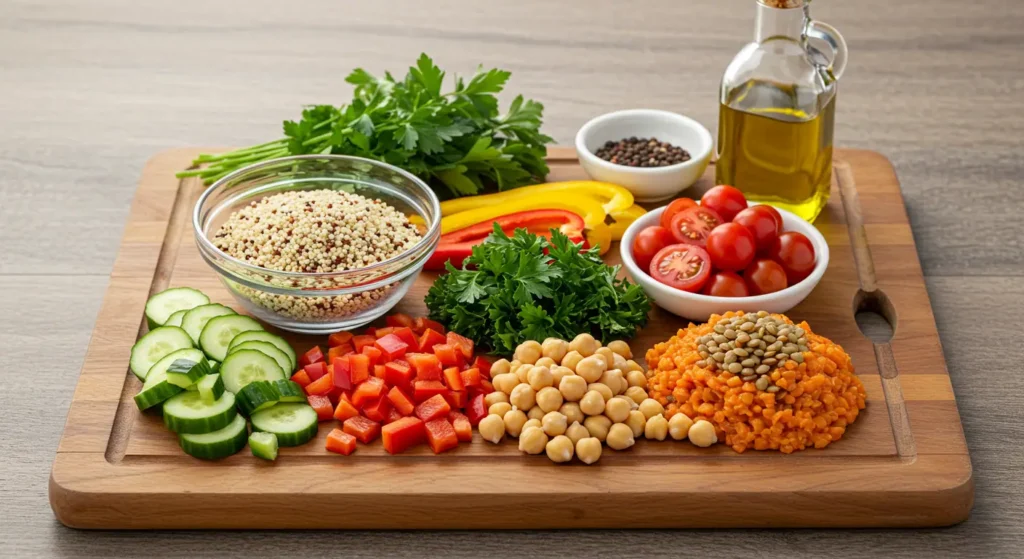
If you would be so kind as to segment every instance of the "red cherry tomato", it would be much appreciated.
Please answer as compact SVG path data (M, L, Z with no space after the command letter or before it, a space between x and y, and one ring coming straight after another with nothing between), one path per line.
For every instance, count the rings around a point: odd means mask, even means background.
M708 236L712 230L723 222L720 216L713 210L697 206L684 210L672 218L669 230L677 242L704 247Z
M689 198L680 198L671 202L660 216L660 225L666 229L670 229L672 217L685 210L693 207L697 207L698 204L693 200Z
M787 287L786 273L782 266L773 260L762 258L753 261L744 272L744 277L748 288L753 295L765 294L779 291Z
M674 288L695 293L700 291L711 273L711 264L709 255L702 247L686 244L674 244L666 247L657 253L651 263L650 274L655 280Z
M663 248L675 242L671 233L663 227L659 226L651 226L642 230L633 241L632 252L634 259L639 267L644 270L649 269L651 261L657 252Z
M813 245L807 237L800 233L791 231L783 233L778 237L771 247L768 253L769 257L782 265L785 270L789 284L795 284L807 277L815 267L816 257Z
M778 225L778 229L780 233L784 230L784 222L782 217L780 213L777 209L772 206L766 204L762 204L756 207L763 208L763 211L766 211L771 214L773 218L777 221Z
M726 185L718 185L707 191L701 198L701 206L716 211L725 222L732 221L734 216L747 207L747 201L742 192L734 187Z
M750 295L749 289L741 276L733 272L719 272L712 274L701 292L706 295L725 297L746 297Z
M723 223L711 231L707 238L706 248L711 258L712 264L716 270L733 271L740 271L750 264L756 254L756 245L754 235L745 227L737 223Z
M755 240L758 254L764 254L769 250L782 231L781 222L773 216L774 207L762 205L745 208L733 218L733 222L743 226L751 232Z

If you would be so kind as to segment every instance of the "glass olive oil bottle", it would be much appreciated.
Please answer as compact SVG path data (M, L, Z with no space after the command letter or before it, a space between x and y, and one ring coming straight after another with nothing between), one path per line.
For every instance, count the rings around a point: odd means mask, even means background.
M805 0L757 0L757 37L734 58L723 78L721 89L716 182L736 186L752 201L768 203L790 211L809 221L816 218L828 200L831 181L836 82L846 62L846 47L841 36L830 26L811 20ZM831 46L828 58L816 45Z

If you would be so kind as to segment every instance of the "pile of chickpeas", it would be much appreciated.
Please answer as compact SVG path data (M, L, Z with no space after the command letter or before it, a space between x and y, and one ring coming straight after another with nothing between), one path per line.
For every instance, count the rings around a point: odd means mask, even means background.
M684 414L678 413L666 421L663 405L646 394L647 377L643 368L633 360L630 346L625 341L612 341L605 348L589 334L580 334L570 342L550 337L542 342L526 341L517 347L511 362L503 358L491 366L492 383L496 390L485 397L489 414L477 425L480 436L493 443L498 443L506 436L518 438L519 450L529 454L545 453L555 463L569 462L575 456L588 465L600 460L604 444L615 450L629 449L640 436L662 441L670 436L676 440L690 439L697 446L709 446L717 441L712 423L702 420L694 422Z

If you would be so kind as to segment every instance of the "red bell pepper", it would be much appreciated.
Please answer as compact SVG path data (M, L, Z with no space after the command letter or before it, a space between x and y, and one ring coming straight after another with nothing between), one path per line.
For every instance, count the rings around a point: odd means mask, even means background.
M339 428L334 428L328 436L326 442L326 450L344 455L349 455L356 450L356 438L350 434Z
M314 346L299 358L298 363L299 366L304 367L311 364L324 361L324 356L319 346Z
M450 390L442 395L453 409L463 409L467 402L468 396L465 391L456 391Z
M385 370L384 379L387 384L391 386L409 387L413 379L414 372L410 364L403 360L396 360L385 364Z
M442 371L441 364L437 357L431 354L411 353L405 356L407 361L412 365L416 372L416 380L440 380Z
M387 361L391 361L403 357L410 346L399 337L394 334L389 334L375 341L375 347L381 351L383 358Z
M307 365L303 369L307 374L311 381L316 381L325 375L328 371L328 364L323 361L319 361L319 362Z
M445 383L450 390L455 391L461 391L465 389L465 385L462 378L458 367L451 367L444 369L443 374Z
M399 420L405 417L397 410L393 407L391 407L388 412L388 415L384 422L385 424L389 424Z
M466 370L459 373L463 385L465 388L482 386L482 382L483 380L481 371L479 369L474 367Z
M358 336L353 336L352 343L354 348L357 353L362 352L363 348L367 346L373 346L376 341L376 337L369 335L362 335Z
M387 396L396 410L397 410L403 415L412 415L415 410L415 405L411 399L397 386L393 386L389 391Z
M385 322L388 327L412 327L414 323L412 317L403 313L394 313L396 314L389 315L385 317Z
M381 397L366 403L363 407L363 414L370 419L379 422L385 422L392 407L390 401L386 396L382 395Z
M444 342L443 344L438 344L433 347L433 352L440 361L441 365L448 367L461 367L464 363L461 353L453 346Z
M365 405L374 400L381 397L384 393L385 389L385 385L384 381L375 377L371 377L358 385L350 398L352 402L357 408L363 409Z
M317 413L319 421L323 421L330 420L334 414L334 408L329 398L324 395L311 395L307 397L308 403Z
M329 373L322 376L305 387L305 390L308 395L327 395L331 390L335 388L332 374Z
M472 365L472 367L478 369L483 379L491 379L490 370L492 365L489 360L482 356L477 356Z
M353 337L353 333L346 331L342 331L331 334L328 338L328 346L332 348L340 345L349 344L349 343Z
M470 421L471 425L475 426L478 425L481 420L488 415L488 407L484 399L484 394L480 393L472 397L466 407L466 415Z
M386 368L384 365L374 365L374 376L378 378L385 379Z
M419 352L424 353L432 352L434 347L438 344L444 344L446 341L446 336L431 328L423 332L418 341L418 348Z
M379 328L375 329L374 333L375 339L379 339L389 334L393 333L395 327L386 327L384 328Z
M413 398L417 403L422 402L436 395L444 395L448 390L443 383L437 380L418 380L414 382Z
M304 369L299 369L290 379L295 382L304 388L309 384L310 384L311 380L308 375Z
M416 317L413 321L412 329L416 334L423 334L428 329L433 330L443 335L445 332L445 328L441 323L422 317Z
M360 415L359 411L348 399L340 398L334 412L334 418L343 422L352 417Z
M411 447L421 444L426 438L426 432L424 422L418 418L414 417L405 417L394 422L385 425L382 429L382 435L383 445L386 451L390 454L398 454Z
M442 417L446 418L451 410L451 405L439 394L433 396L417 405L415 409L415 415L424 421L430 421L437 418Z
M473 357L474 345L473 341L452 331L450 331L446 334L447 344L455 347L459 350L466 361L470 361Z
M352 383L356 383L361 382L367 379L371 376L370 371L370 358L364 354L353 354L348 356L351 368Z
M406 343L410 348L414 348L418 347L418 339L414 332L409 327L403 327L399 328L395 328L392 333Z
M366 346L361 349L361 354L365 355L369 358L371 365L375 366L379 364L384 364L381 362L382 352L374 346Z
M458 438L454 428L446 416L431 421L425 422L426 436L429 444L432 450L436 455L458 446Z
M351 390L354 384L352 380L351 363L349 356L344 356L333 362L332 373L334 386L346 391Z
M367 337L368 336L376 338L376 328L371 326L366 329L364 333Z
M351 344L347 343L330 348L326 359L326 363L331 364L337 359L348 354L354 353L354 350Z
M448 418L450 422L455 430L459 442L471 442L473 438L472 426L467 416L457 411L452 410L449 414Z
M344 421L343 426L344 432L351 434L362 443L367 444L373 441L379 436L381 428L380 424L367 418L360 416L355 416Z

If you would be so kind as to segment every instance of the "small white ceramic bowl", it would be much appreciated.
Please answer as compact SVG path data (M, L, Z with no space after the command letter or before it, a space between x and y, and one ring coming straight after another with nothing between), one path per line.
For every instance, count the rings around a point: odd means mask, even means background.
M576 134L575 145L581 166L592 179L621 185L630 190L638 202L655 202L671 198L692 185L702 177L710 160L713 148L713 141L710 132L697 121L684 116L666 111L649 109L630 109L605 114L588 121ZM691 156L691 160L670 166L648 168L632 167L614 164L599 158L594 153L608 141L618 141L632 136L658 139L685 149Z
M711 314L721 314L728 311L742 310L748 312L764 310L773 313L785 313L797 305L807 297L819 282L828 266L829 258L829 248L824 237L814 226L788 211L778 209L783 218L785 231L795 231L804 234L813 244L817 259L815 267L811 274L802 281L783 290L773 293L748 297L719 297L687 292L670 287L655 280L646 271L639 268L632 255L633 240L645 227L659 224L659 219L665 208L663 207L647 213L635 221L626 231L620 243L621 260L629 274L660 307L679 316L701 322L707 321Z

